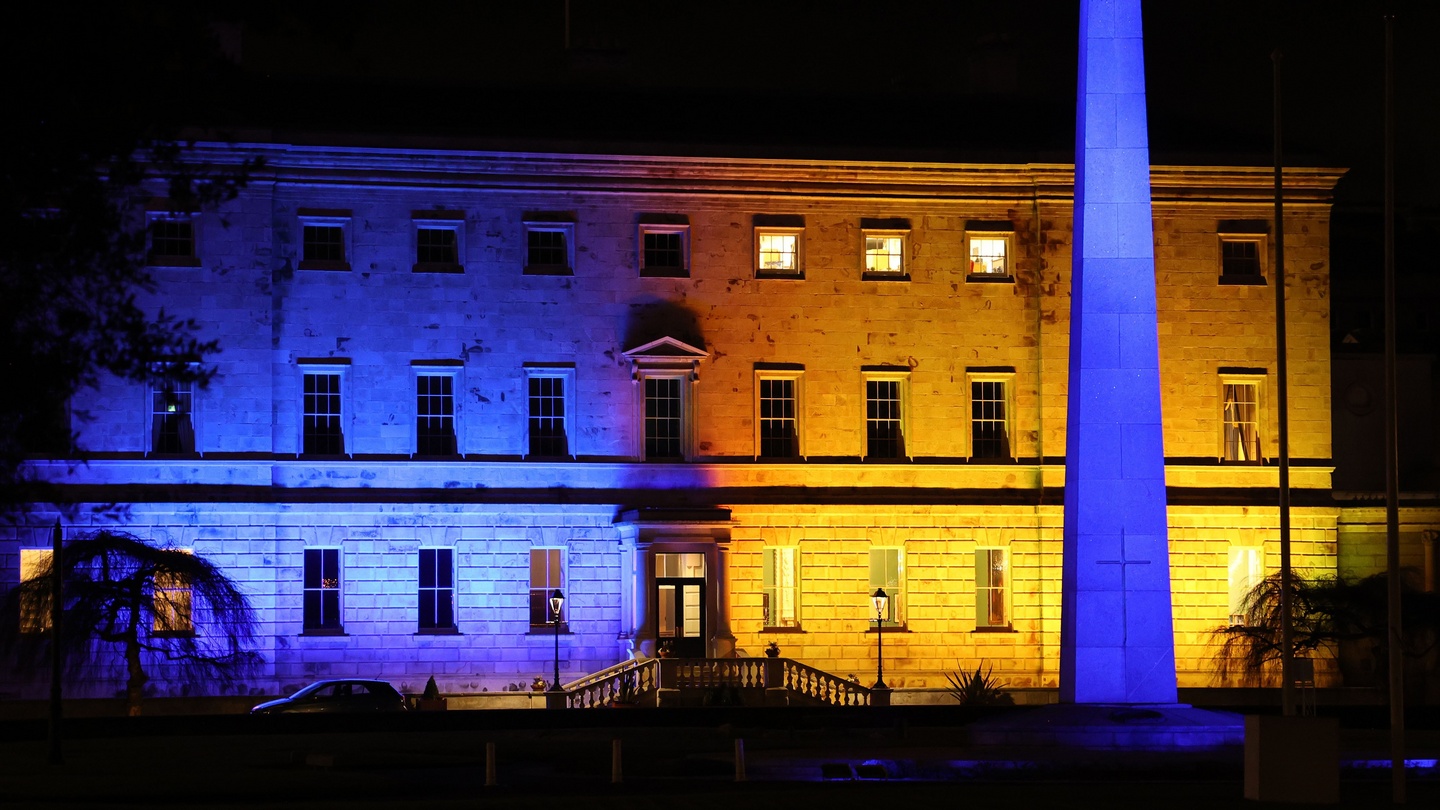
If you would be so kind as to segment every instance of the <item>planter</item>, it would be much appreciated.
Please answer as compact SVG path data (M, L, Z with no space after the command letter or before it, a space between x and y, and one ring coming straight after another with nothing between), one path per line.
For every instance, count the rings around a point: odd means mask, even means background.
M420 697L414 699L413 704L414 711L443 711L447 709L447 699L442 697L434 698L428 698Z

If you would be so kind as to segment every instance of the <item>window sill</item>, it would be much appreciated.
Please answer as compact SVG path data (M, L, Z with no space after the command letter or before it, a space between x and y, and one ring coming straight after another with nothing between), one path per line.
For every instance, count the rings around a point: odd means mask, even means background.
M1265 459L1247 460L1239 460L1219 459L1220 466L1255 467L1261 467L1265 466Z
M421 628L416 631L415 635L422 636L457 636L462 635L458 628Z
M573 269L567 266L543 265L526 265L523 270L523 275L550 276L574 276Z
M759 280L805 280L805 275L804 271L788 272L757 270L754 277Z
M908 625L904 624L898 624L900 625L887 626L883 628L883 633L909 633ZM882 631L870 626L866 631L867 634L875 634Z
M688 268L675 267L677 268L642 268L639 272L640 278L688 278L690 275Z
M351 267L349 262L343 261L315 260L303 260L298 263L298 270L339 271L350 271Z
M546 636L548 637L557 635L553 625L547 624L539 625L531 624L527 635L536 636ZM572 635L572 632L568 626L568 624L562 623L561 628L558 635L565 636Z
M793 627L765 627L760 630L761 634L777 634L781 635L796 634L802 634L807 633L802 627L797 626Z
M1263 275L1239 274L1232 274L1230 275L1221 275L1218 280L1218 283L1223 286L1266 286L1267 282Z
M349 635L341 628L306 628L300 633L300 637L344 637Z
M907 273L864 272L861 277L862 281L899 282L907 282L911 281L911 276Z
M1018 632L1011 626L976 626L972 632L977 633L990 633L1013 634Z
M431 262L422 262L412 265L412 273L463 274L464 270L463 266L457 263Z
M336 454L314 453L305 453L301 452L297 458L301 461L317 462L328 461L351 461L350 455L344 453Z
M971 273L966 276L966 283L1014 283L1014 276L1009 274L989 273Z
M194 268L202 266L200 257L194 256L152 256L147 257L147 266L152 267L173 267Z
M192 450L187 451L174 451L170 452L152 451L145 454L146 458L158 460L194 460L202 458L202 454Z

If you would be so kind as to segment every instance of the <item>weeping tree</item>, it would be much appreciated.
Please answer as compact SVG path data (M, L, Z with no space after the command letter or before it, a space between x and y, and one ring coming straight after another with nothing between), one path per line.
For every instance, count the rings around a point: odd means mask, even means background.
M71 673L83 670L124 673L129 715L140 715L141 701L152 667L163 667L169 676L191 682L204 680L224 686L246 676L261 659L253 652L255 616L242 590L215 565L186 550L161 548L121 531L99 531L65 543L59 573L63 583L61 632L57 639L49 622L52 606L53 558L44 558L22 583L7 595L4 608L9 620L0 621L0 646L16 654L21 665L39 672L48 660L49 647L56 644Z
M1333 653L1349 642L1362 642L1373 647L1378 655L1377 666L1383 666L1384 650L1388 641L1388 575L1381 573L1358 579L1336 576L1305 577L1293 574L1291 585L1292 641L1296 655L1308 655L1320 651ZM1236 675L1244 683L1258 683L1267 669L1280 660L1282 653L1281 576L1277 573L1258 581L1246 594L1241 605L1244 623L1214 631L1219 649L1216 656L1216 672L1222 680ZM1424 591L1417 572L1402 571L1402 650L1406 657L1421 662L1426 670L1435 668L1437 645L1440 641L1440 594Z

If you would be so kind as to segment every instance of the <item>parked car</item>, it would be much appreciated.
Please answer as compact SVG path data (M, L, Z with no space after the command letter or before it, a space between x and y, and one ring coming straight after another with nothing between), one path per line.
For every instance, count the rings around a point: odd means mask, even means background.
M304 713L363 713L408 711L406 700L390 683L381 680L359 679L330 679L316 682L306 686L287 697L259 704L251 709L251 714Z

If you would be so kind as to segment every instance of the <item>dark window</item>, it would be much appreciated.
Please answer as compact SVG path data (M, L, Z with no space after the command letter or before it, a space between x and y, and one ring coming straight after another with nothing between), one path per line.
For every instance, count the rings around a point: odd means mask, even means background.
M527 240L527 266L562 267L568 266L568 258L565 232L556 230L539 230L533 229L528 231Z
M307 225L303 226L303 260L319 262L345 262L344 228L340 226Z
M671 377L646 377L645 385L645 458L683 458L683 449L681 440L683 420L680 379Z
M867 434L867 458L900 458L903 454L903 444L900 391L900 380L866 380Z
M303 454L338 455L344 453L344 443L341 422L341 374L307 373L304 377L303 430Z
M1222 276L1247 276L1251 277L1261 275L1261 270L1259 252L1259 242L1251 240L1223 240L1222 245Z
M448 228L418 228L417 233L417 263L458 264L456 230Z
M644 236L644 252L643 269L647 271L680 271L685 269L683 235L677 232L645 232Z
M759 396L760 418L760 456L770 458L792 458L798 455L796 412L795 379L761 379Z
M341 628L340 609L340 558L338 549L306 549L304 553L303 594L304 628L308 630L337 630Z
M174 258L191 258L195 256L192 222L187 221L167 220L161 219L150 222L150 256L157 259Z
M449 549L420 549L419 554L419 629L451 629L455 627L454 606L453 551Z
M417 377L417 421L416 426L417 444L416 453L422 455L452 455L456 453L456 441L454 419L453 377L448 375L421 375Z
M1001 381L972 381L971 386L971 397L972 457L990 459L1007 459L1012 456L1008 438L1005 383Z
M564 378L557 376L532 376L529 380L529 454L536 456L566 456L569 452L566 425Z
M195 449L192 417L193 401L192 385L188 382L158 381L152 389L152 451L156 453L192 453Z

